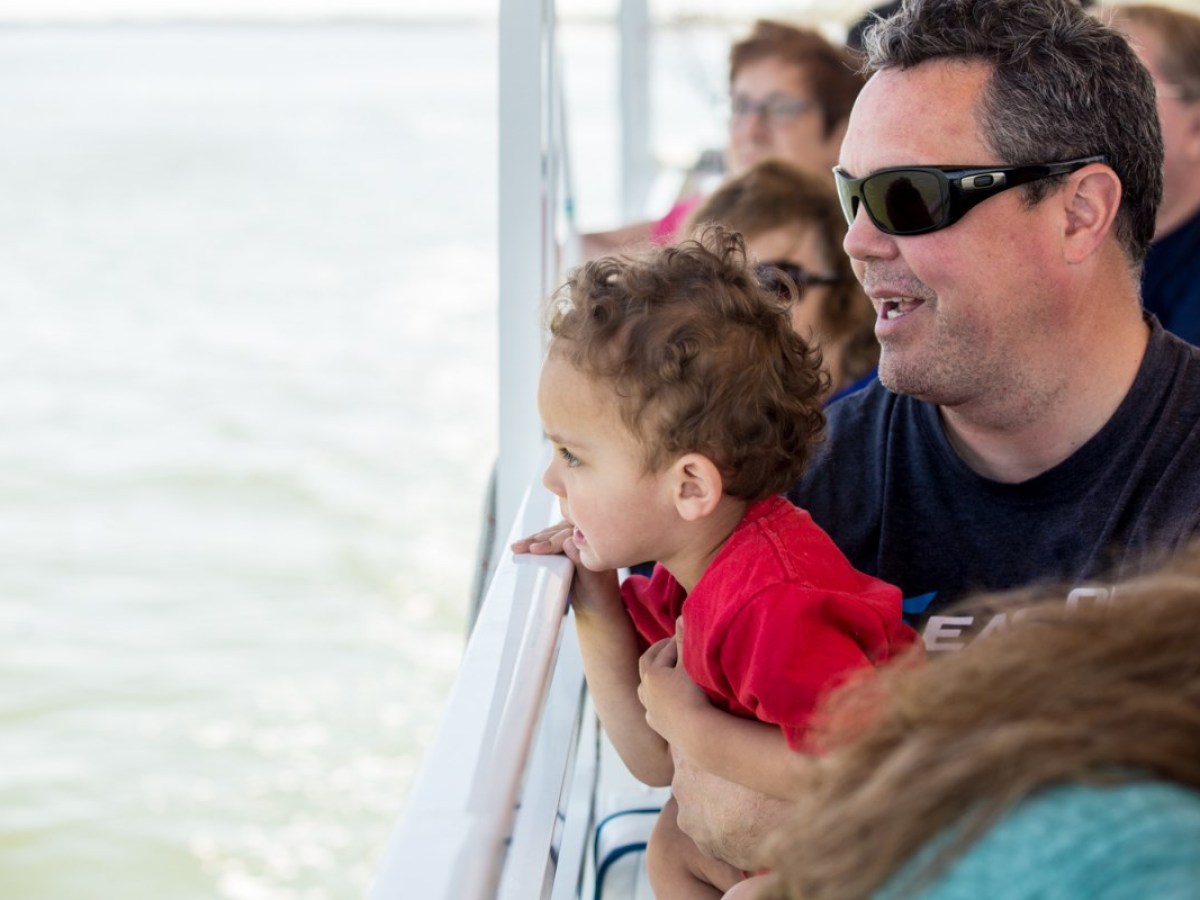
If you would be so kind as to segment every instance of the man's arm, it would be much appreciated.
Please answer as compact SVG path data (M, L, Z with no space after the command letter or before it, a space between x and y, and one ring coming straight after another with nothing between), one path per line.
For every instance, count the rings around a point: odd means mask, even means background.
M738 784L720 778L692 764L681 754L675 753L672 792L678 807L677 821L680 829L692 839L703 852L750 872L764 867L763 849L767 838L789 819L793 807L789 801L769 797Z

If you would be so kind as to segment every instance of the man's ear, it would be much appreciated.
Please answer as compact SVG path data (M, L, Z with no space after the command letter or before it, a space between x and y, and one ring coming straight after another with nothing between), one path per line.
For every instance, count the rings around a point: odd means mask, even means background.
M1122 186L1116 173L1106 165L1094 163L1071 175L1064 190L1064 201L1066 213L1066 224L1064 250L1068 263L1081 263L1098 248L1111 231L1122 198Z
M674 500L679 515L686 521L696 521L711 513L716 507L723 495L723 482L720 472L711 460L699 453L688 453L676 460L672 467Z

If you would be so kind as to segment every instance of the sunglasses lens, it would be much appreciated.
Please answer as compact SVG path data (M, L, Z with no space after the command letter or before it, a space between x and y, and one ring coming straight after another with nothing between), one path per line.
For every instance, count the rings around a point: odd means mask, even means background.
M948 208L948 183L945 177L933 172L917 170L883 172L865 179L861 187L863 199L872 217L880 227L894 234L909 234L932 230L943 225Z

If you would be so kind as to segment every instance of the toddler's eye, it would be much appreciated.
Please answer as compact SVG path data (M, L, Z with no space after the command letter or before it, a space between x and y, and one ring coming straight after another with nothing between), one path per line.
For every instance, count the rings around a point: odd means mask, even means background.
M574 467L579 465L580 460L565 447L560 447L559 452L563 459L565 460L569 467Z

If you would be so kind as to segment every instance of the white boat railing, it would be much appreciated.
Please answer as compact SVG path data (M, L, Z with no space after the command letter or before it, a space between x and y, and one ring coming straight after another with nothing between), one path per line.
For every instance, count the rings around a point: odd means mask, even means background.
M535 403L537 380L544 348L544 337L537 309L558 281L558 250L555 224L559 211L560 161L565 149L555 138L552 100L556 90L554 0L500 0L499 37L499 208L498 253L499 449L496 478L497 539L508 533L540 452L541 430ZM495 560L501 550L499 544L489 555Z
M506 552L500 559L467 646L438 733L410 793L405 814L391 837L371 895L374 900L457 900L563 898L578 896L591 817L590 793L594 776L594 716L585 715L583 674L573 625L568 622L567 593L572 573L571 563L563 556L516 556ZM509 539L534 532L559 519L557 502L538 484L527 493Z

